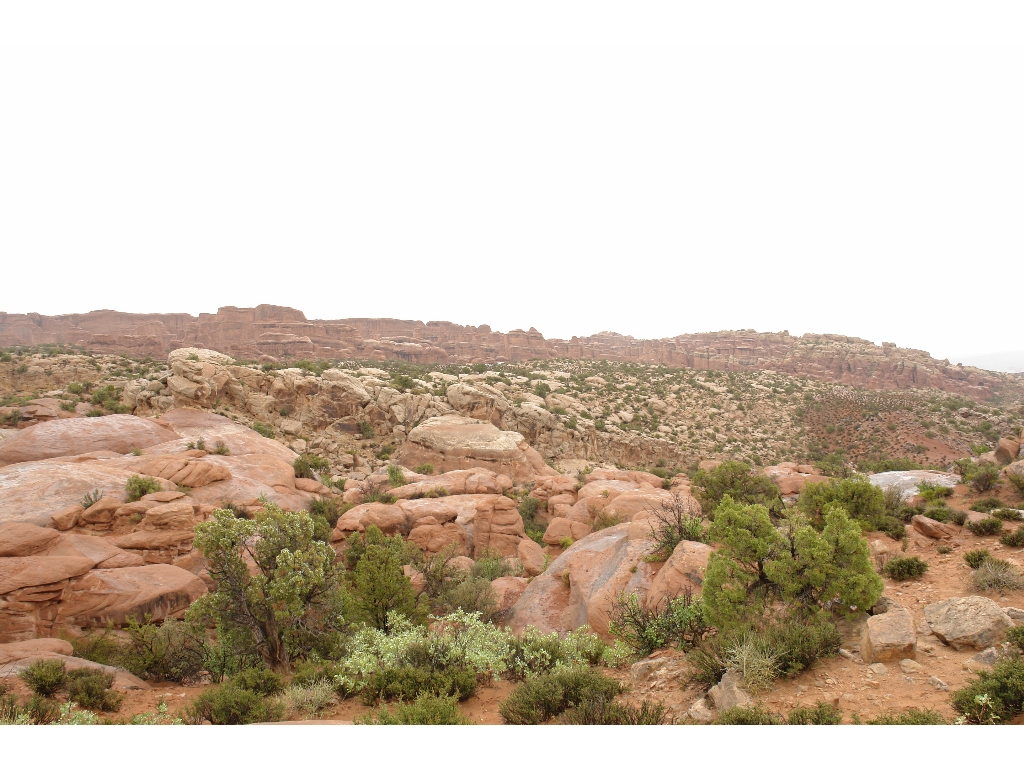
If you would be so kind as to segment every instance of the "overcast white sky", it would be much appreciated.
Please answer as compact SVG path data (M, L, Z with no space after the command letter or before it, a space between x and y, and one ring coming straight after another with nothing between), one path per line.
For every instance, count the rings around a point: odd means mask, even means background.
M551 338L613 330L642 338L736 328L843 333L930 350L936 357L1019 349L1024 312L1024 7L1021 3L789 2L637 3L567 2L154 3L3 3L0 7L0 254L4 287L0 311L55 314L105 308L140 312L215 311L218 306L274 303L299 307L310 317L384 316L490 325L497 330L534 326Z

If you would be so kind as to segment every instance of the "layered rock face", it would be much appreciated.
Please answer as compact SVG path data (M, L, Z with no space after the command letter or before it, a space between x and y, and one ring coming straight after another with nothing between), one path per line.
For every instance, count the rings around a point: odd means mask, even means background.
M632 362L721 371L773 370L877 391L929 387L985 400L999 387L1000 379L982 370L935 360L924 351L899 348L888 342L879 346L859 338L827 334L757 333L753 331L727 331L645 340L608 332L567 340L547 339L536 329L493 332L487 324L476 327L437 321L426 322L383 319L308 320L300 310L262 304L254 308L221 307L216 314L133 314L106 310L62 316L0 314L0 347L48 343L79 344L93 351L162 356L171 350L189 346L216 349L242 359L254 360L262 356L287 359L340 359L403 360L419 363L519 362L534 359L567 358Z

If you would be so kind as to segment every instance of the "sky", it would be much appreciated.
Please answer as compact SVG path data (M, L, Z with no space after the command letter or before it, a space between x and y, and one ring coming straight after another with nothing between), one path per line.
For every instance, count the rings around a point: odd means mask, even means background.
M490 325L496 331L535 327L550 338L609 331L649 338L723 329L838 333L927 350L940 359L1018 350L1024 313L1024 6L1019 3L875 2L518 2L230 3L205 1L165 3L0 3L0 259L5 286L0 311L58 314L105 308L137 312L214 312L219 306L269 303L298 307L310 318L387 317Z

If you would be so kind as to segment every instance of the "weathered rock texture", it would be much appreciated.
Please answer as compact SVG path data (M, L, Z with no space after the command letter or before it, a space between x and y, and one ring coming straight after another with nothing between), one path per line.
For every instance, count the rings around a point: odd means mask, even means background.
M665 364L670 366L729 371L772 370L876 390L929 387L987 400L1000 380L984 371L933 359L928 353L884 343L880 346L858 338L827 334L758 333L750 330L681 335L659 340L643 340L608 332L568 340L546 339L535 329L498 333L484 325L475 327L437 321L427 322L384 319L308 320L300 310L269 305L252 308L221 307L216 314L132 314L107 310L51 317L33 313L24 315L0 313L0 347L46 343L79 344L93 351L161 355L181 347L208 347L248 360L267 354L276 358L397 359L420 363L520 361L560 357Z

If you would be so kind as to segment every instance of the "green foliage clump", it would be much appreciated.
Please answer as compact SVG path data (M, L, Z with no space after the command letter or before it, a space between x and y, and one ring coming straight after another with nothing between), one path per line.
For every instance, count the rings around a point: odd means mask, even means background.
M227 446L223 440L217 440L214 449L212 453L216 455L230 455L230 450Z
M887 513L885 496L882 490L863 478L848 478L840 480L820 483L808 483L800 494L797 509L813 520L823 518L827 507L832 504L842 504L850 518L859 522L866 528L880 530L886 526Z
M650 557L651 561L666 560L681 541L694 541L704 543L709 541L707 522L701 510L694 507L690 498L682 495L673 495L670 499L662 500L658 506L649 508L650 513L649 524L651 528L649 538L653 541L655 548Z
M780 725L784 722L780 716L765 709L760 705L748 707L735 707L727 709L719 713L713 724L718 725Z
M472 669L454 667L439 669L421 666L403 666L386 668L371 675L366 681L361 693L363 703L370 705L380 700L412 700L423 694L434 696L454 697L461 702L474 694L477 687L477 675Z
M312 454L304 453L295 459L293 463L293 468L296 478L304 478L317 480L320 473L329 472L330 468L328 460L322 457Z
M955 710L961 713L967 723L984 724L1006 723L1024 710L1024 657L1017 656L997 662L991 670L977 672L977 678L964 687L953 692L952 697L952 704Z
M284 713L283 705L242 687L228 683L205 691L185 709L184 718L189 724L201 724L207 721L214 725L239 725L279 721Z
M241 689L253 692L259 696L266 697L281 692L284 688L284 683L282 677L269 669L255 667L240 671L230 679L230 684Z
M694 598L687 592L659 605L647 607L636 593L620 593L612 610L609 631L612 636L621 641L639 655L647 655L659 648L676 643L682 651L698 643L709 628L704 619L704 607L701 598Z
M1013 563L1005 560L990 557L982 562L980 566L971 574L971 581L974 588L983 591L996 590L1002 592L1008 590L1014 590L1024 588L1024 577Z
M662 725L669 721L666 706L662 703L653 703L645 699L639 707L605 698L595 698L587 700L563 713L558 722L568 725Z
M518 506L518 510L524 522L524 529L527 535L537 543L543 545L543 536L546 529L544 525L540 523L537 517L540 507L540 500L531 496L525 496Z
M838 478L847 478L852 476L853 472L847 462L848 461L845 450L839 449L821 459L814 464L816 470L821 474L829 477Z
M161 491L161 487L159 483L155 478L133 475L126 481L125 494L125 500L129 503L140 500L143 496Z
M998 498L988 497L977 500L973 503L970 508L973 511L985 513L989 513L996 509L1002 508L1003 504Z
M812 707L797 707L790 712L786 720L789 725L837 725L842 724L843 716L841 710L833 704L826 702L820 702Z
M457 700L453 697L448 698L426 695L421 695L414 702L408 703L398 702L393 711L383 706L354 721L358 725L468 725L472 722L459 711Z
M401 467L394 464L389 464L387 468L389 483L391 486L396 488L407 484L408 482Z
M50 697L67 687L67 673L64 661L59 659L39 659L20 672L19 676L34 694L44 697Z
M360 434L363 439L371 439L377 435L371 423L364 420L358 421L358 427Z
M984 561L991 558L991 552L986 548L981 549L976 549L968 551L963 554L963 558L970 568L975 570L981 566Z
M1024 547L1024 525L1017 527L1014 531L1005 533L1001 535L999 540L1004 546L1013 547Z
M985 493L991 490L998 484L1000 477L1000 471L997 466L989 462L981 462L968 472L965 479L977 493Z
M978 520L968 521L965 527L977 536L987 536L999 534L1003 527L1003 522L997 518L990 517Z
M252 520L236 518L229 510L215 510L212 519L196 525L194 545L205 554L214 589L198 599L189 609L187 618L213 623L237 655L255 655L273 669L286 669L291 658L304 655L337 633L342 622L343 594L340 571L335 567L335 552L327 543L314 539L315 524L306 512L284 512L268 501L263 508ZM249 562L255 566L255 573L250 573Z
M753 473L751 465L744 462L727 461L711 471L699 470L692 478L696 496L705 515L711 516L726 496L737 502L747 504L761 504L774 515L782 513L783 506L777 486L767 476Z
M362 538L363 547L354 566L351 579L353 588L349 596L350 612L356 619L385 632L389 631L393 617L400 616L422 622L426 613L425 598L418 599L409 579L404 575L403 566L410 562L408 545L399 536L387 538L376 527L371 526Z
M867 722L868 725L946 725L947 721L941 714L933 710L913 708L895 713L889 713L883 714Z
M265 438L273 439L276 433L272 425L263 422L255 421L252 425L252 429Z
M119 710L125 696L111 690L115 678L112 673L94 669L77 669L70 671L67 675L67 688L69 700L85 708L107 712L113 712Z
M596 699L610 700L623 691L619 683L590 668L580 668L556 671L529 678L515 688L499 707L500 715L507 724L534 725L547 721L570 708L578 707Z
M472 577L485 580L489 582L499 578L510 576L521 576L523 572L523 565L515 560L487 550L481 557L477 559L470 571Z
M710 556L703 589L703 599L708 622L721 628L760 614L770 598L780 597L812 612L823 608L864 609L874 604L885 586L873 568L867 543L843 506L831 502L824 511L825 525L820 533L792 514L782 529L776 529L766 508L760 505L743 506L726 497L718 509L711 527L711 539L722 543L720 548Z
M98 501L102 496L101 492L97 489L94 490L85 494L80 502L84 510L87 509Z
M426 463L415 466L414 470L417 474L428 475L434 474L435 469L433 465L429 463Z
M901 581L918 578L924 574L928 568L928 563L915 556L910 557L895 558L887 562L883 568L884 575L896 581Z
M73 395L80 395L84 392L84 388L82 384L77 382L73 382L68 384L66 388L66 392Z
M1019 625L1007 629L1005 633L1005 640L1015 647L1018 652L1024 653L1024 625Z
M129 640L114 652L114 661L139 677L156 681L191 682L197 680L208 664L208 649L204 639L205 629L201 626L169 618L157 625L147 618L143 623L131 616L125 629ZM102 640L98 640L97 650L101 651L105 648Z

